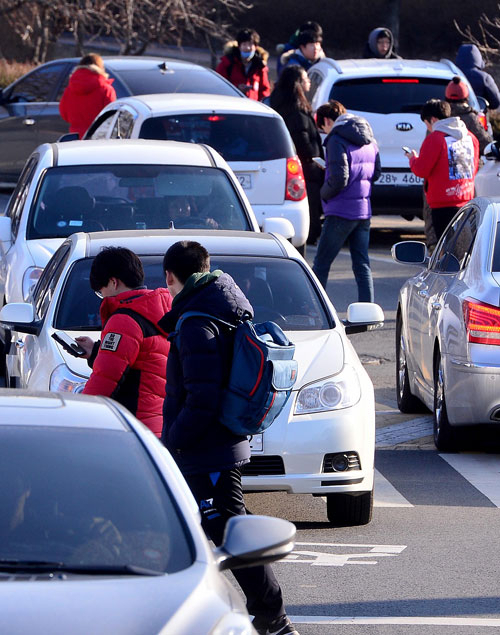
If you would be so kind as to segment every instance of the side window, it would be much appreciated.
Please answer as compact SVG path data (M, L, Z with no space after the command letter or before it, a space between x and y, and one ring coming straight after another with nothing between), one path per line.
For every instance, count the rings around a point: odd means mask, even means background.
M25 203L31 182L38 163L38 154L29 159L24 168L18 181L18 183L9 201L8 207L5 214L11 218L11 228L13 236L16 237L18 232L20 222Z
M130 138L137 115L132 114L129 110L121 110L119 113L112 131L111 134L111 138L118 139L125 139Z
M317 71L312 71L309 75L311 82L310 88L306 95L310 103L311 102L319 87L323 80L323 76Z
M109 137L109 133L112 127L117 110L112 110L107 112L94 123L86 134L85 138L94 140L105 139Z
M44 318L51 300L56 286L67 260L69 256L70 248L70 244L63 244L54 255L44 270L33 292L33 302L35 306L36 314L39 319Z
M445 273L454 273L460 271L466 253L463 247L458 247L455 252L455 245L463 227L468 218L471 213L471 208L465 208L455 219L443 235L437 246L430 265L430 269ZM470 243L467 248L470 248ZM464 234L464 241L466 239Z
M473 209L465 220L457 234L453 245L450 251L449 258L450 263L445 264L447 268L455 266L457 262L461 270L467 266L477 232L478 211Z
M61 74L66 68L66 63L54 63L37 69L16 83L10 92L8 97L10 102L48 102L52 99Z

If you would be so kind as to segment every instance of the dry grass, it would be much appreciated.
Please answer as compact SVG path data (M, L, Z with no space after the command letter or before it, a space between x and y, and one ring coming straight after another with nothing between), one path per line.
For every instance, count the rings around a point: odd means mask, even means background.
M25 63L10 61L0 57L0 89L5 87L30 70L37 65L30 63Z

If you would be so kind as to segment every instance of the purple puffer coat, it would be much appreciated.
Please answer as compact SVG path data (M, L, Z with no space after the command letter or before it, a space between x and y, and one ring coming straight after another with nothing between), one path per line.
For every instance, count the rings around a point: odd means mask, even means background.
M339 116L333 128L324 141L326 152L326 170L324 184L321 189L321 196L325 216L333 215L352 220L366 219L371 217L371 208L370 199L372 183L378 179L381 173L380 158L370 125L364 118L349 114Z

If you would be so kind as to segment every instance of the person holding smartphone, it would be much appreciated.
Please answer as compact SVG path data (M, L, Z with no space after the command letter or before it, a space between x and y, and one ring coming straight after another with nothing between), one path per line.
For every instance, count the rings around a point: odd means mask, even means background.
M90 286L101 300L100 314L103 326L101 340L95 342L89 337L77 337L75 341L83 350L93 371L83 391L84 394L108 396L125 406L157 436L161 436L163 421L163 405L166 389L166 364L170 345L165 335L156 327L156 323L171 308L172 297L167 288L148 290L144 285L144 273L141 259L133 252L123 247L107 247L94 258L90 273Z

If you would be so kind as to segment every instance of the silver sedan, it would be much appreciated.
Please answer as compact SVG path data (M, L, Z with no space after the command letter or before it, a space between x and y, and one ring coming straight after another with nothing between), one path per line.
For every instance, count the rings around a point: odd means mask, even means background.
M459 426L500 423L500 199L477 198L460 209L444 233L433 254L429 257L424 244L411 240L393 245L392 254L396 262L416 265L422 270L404 283L399 293L396 330L396 374L398 407L403 412L418 412L427 407L434 412L434 440L438 450L449 451L459 449Z

